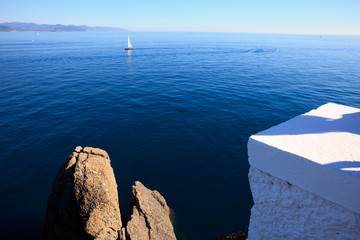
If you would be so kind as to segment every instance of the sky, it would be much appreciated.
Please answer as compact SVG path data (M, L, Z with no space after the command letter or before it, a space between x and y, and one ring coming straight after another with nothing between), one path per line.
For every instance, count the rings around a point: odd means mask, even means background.
M121 27L134 31L168 31L225 32L276 33L321 34L360 35L360 0L130 0L126 1L120 0L0 0L0 22L32 22L40 24L53 24Z

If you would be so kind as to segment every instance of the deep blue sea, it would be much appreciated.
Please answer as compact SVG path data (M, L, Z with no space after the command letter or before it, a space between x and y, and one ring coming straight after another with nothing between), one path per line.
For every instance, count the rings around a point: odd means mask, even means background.
M222 33L185 33L121 32L112 33L0 33L0 234L5 239L38 239L53 181L60 167L76 146L89 146L102 148L109 153L117 180L122 216L126 220L130 215L131 186L137 179L150 189L157 189L165 198L175 213L176 236L181 240L194 240L209 239L239 230L248 224L252 199L247 177L249 166L247 159L247 141L249 136L328 102L360 107L360 36L338 36ZM125 51L128 33L135 48L132 52Z

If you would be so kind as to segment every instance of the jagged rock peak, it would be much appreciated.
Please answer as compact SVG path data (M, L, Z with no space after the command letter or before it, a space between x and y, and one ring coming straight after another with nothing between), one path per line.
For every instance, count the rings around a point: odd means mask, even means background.
M167 205L165 200L161 194L157 191L152 191L148 189L140 182L136 181L132 187L133 199L133 204L132 208L131 219L128 223L126 228L127 232L127 236L129 240L174 240L176 239L171 221L170 220L170 209Z
M117 189L115 178L108 154L104 150L88 147L82 148L78 146L60 169L58 174L53 184L53 188L48 201L46 218L44 222L42 233L42 239L96 239L100 240L105 239L125 239L124 228L122 228Z
M80 154L81 152L93 155L96 155L110 160L110 159L106 151L103 150L98 148L86 147L82 149L79 145L78 147L75 148L75 151L78 150Z
M176 239L170 217L170 209L162 195L157 191L152 191L148 189L141 183L137 181L132 188L133 198L131 219L127 225L127 234L122 226L120 213L116 181L113 170L110 164L110 159L106 151L96 148L87 147L83 148L78 146L59 170L59 172L54 181L53 188L48 200L46 217L44 222L41 239L46 240L51 239L58 240L62 239L79 240L126 240L174 240Z

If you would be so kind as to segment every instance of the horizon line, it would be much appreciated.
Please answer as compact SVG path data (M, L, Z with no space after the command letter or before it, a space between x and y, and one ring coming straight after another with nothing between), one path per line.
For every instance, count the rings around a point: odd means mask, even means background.
M207 31L197 30L199 31L191 30L131 30L129 28L127 32L169 32L189 33L233 33L252 34L277 34L296 35L319 35L324 36L328 35L341 36L360 36L360 33L356 33L352 34L352 33L347 34L329 33L299 33L279 32L257 32L237 31Z
M208 31L178 30L133 30L125 29L127 30L119 31L16 31L0 32L1 33L9 33L40 32L55 33L64 32L73 33L80 32L84 33L99 32L114 32L118 33L141 32L163 33L220 33L218 34L223 33L244 34L266 34L287 35L304 35L325 36L360 36L360 32L359 34L348 34L326 33L298 33L276 32L252 32L230 31ZM116 27L108 27L111 28L118 28Z
M299 35L317 35L324 36L328 35L335 36L360 36L360 33L318 33L286 32L261 32L257 31L253 32L245 31L221 31L214 30L216 31L196 30L132 30L128 28L124 27L111 26L99 25L74 24L70 24L54 23L55 24L47 23L24 22L15 21L9 22L11 21L7 21L5 22L1 22L0 24L7 23L28 23L40 25L52 25L75 26L98 27L111 28L115 28L122 29L127 32L168 32L191 33L232 33L255 34L276 34ZM43 32L41 31L9 31L12 32ZM77 32L75 31L57 31L60 32ZM98 32L96 31L83 31L86 32ZM49 31L42 31L45 32L51 32ZM112 31L108 31L106 32L110 32ZM100 32L102 31L97 31Z

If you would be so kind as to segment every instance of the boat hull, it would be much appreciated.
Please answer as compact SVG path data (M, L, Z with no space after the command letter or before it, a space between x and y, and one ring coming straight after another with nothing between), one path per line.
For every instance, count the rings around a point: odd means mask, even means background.
M125 50L133 50L135 48L125 48Z

